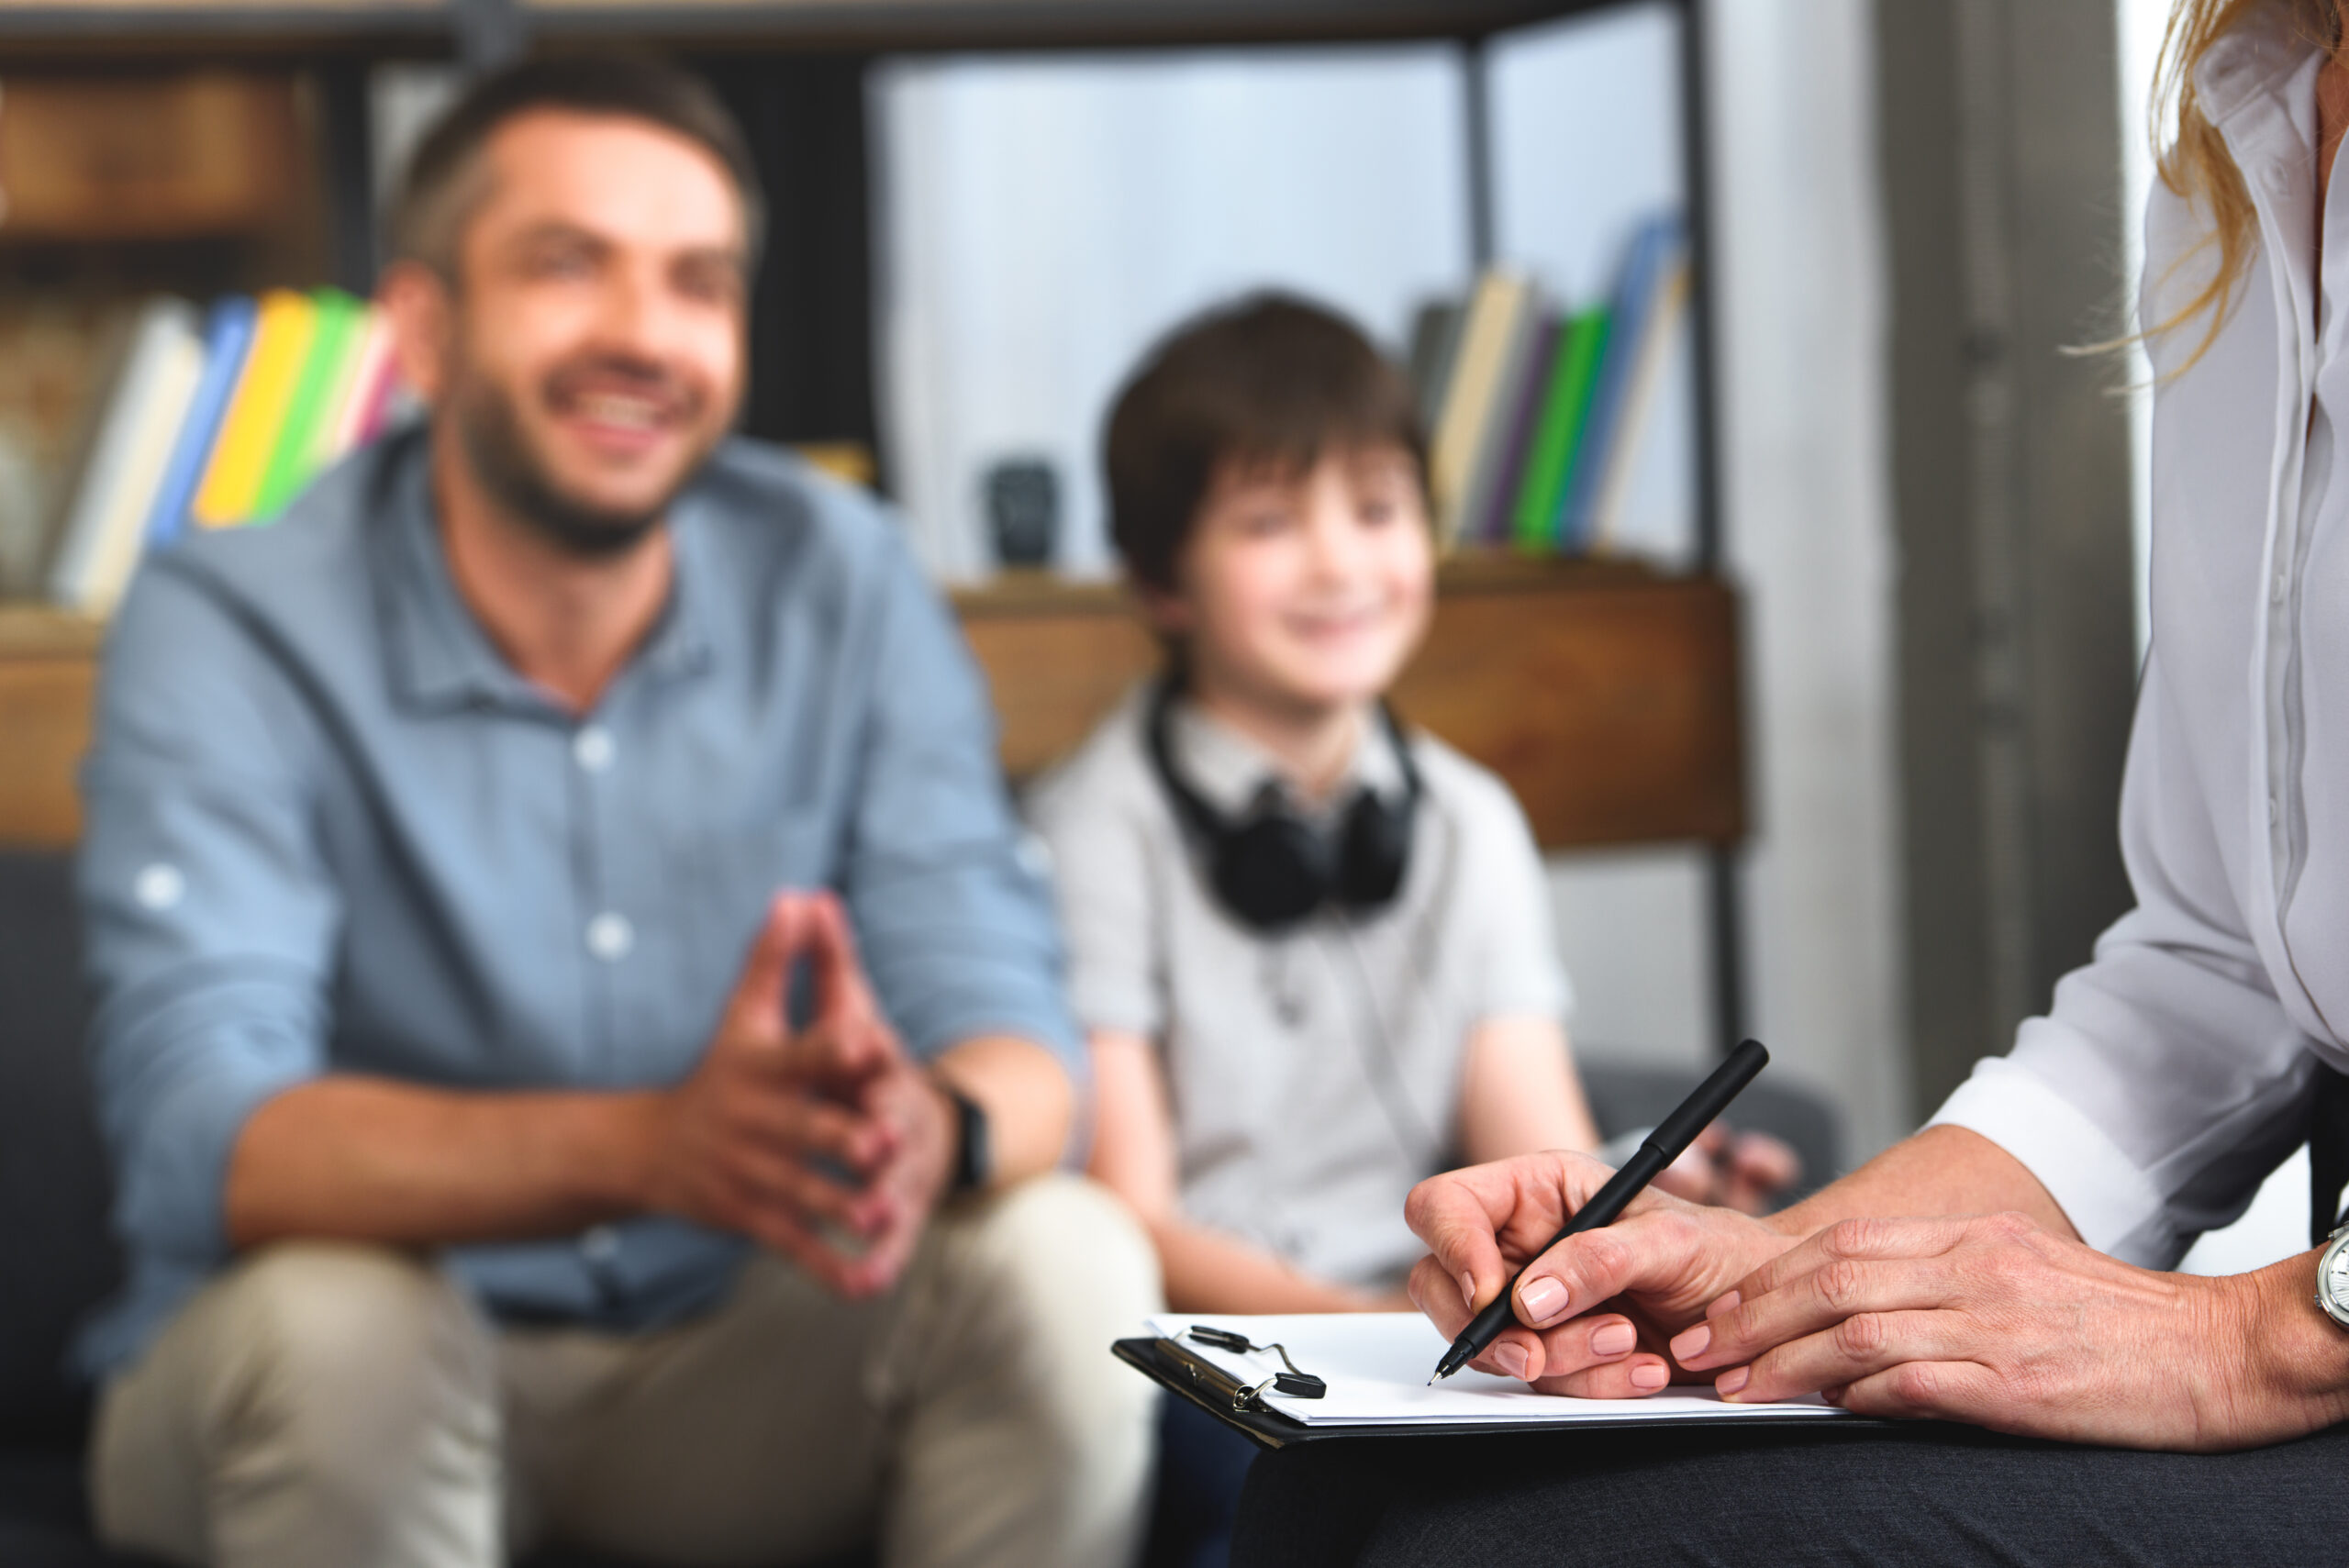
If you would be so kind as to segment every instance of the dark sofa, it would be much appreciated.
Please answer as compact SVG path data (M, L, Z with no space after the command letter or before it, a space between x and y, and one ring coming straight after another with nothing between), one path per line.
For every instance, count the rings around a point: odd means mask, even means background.
M96 1547L88 1536L81 1465L90 1400L64 1373L66 1349L77 1320L114 1287L121 1263L106 1227L108 1179L95 1126L81 1043L87 1014L66 856L0 852L0 1563L8 1568L87 1568L142 1562ZM1764 1082L1749 1088L1735 1115L1794 1142L1810 1173L1833 1174L1840 1160L1833 1113L1808 1094ZM1656 1122L1687 1091L1691 1073L1600 1064L1586 1066L1585 1078L1599 1124L1609 1131ZM589 1559L540 1560L532 1568L593 1568Z

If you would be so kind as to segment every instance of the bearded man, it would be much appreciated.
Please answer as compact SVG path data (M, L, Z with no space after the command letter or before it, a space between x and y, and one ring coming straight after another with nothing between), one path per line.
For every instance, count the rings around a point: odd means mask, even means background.
M743 387L746 295L762 210L740 133L698 82L644 62L577 60L521 67L477 84L422 143L395 208L382 300L428 415L328 474L276 527L195 537L142 571L107 650L80 878L99 1006L93 1051L131 1280L83 1346L103 1388L91 1459L95 1509L106 1540L175 1562L236 1568L489 1565L549 1540L669 1563L792 1562L876 1541L891 1564L1098 1564L1128 1554L1148 1463L1149 1402L1104 1350L1153 1304L1150 1248L1100 1192L1056 1171L1074 1140L1078 1040L1060 1001L1050 901L1016 852L982 683L886 515L778 451L727 436Z

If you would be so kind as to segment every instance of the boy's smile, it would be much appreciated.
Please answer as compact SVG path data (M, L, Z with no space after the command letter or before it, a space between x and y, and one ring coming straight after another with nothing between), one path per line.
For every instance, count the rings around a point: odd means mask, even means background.
M1424 631L1431 603L1432 546L1419 473L1406 451L1376 447L1324 453L1302 472L1267 464L1227 465L1211 485L1179 562L1177 592L1154 606L1161 624L1186 642L1194 698L1252 730L1347 717L1377 698L1391 683Z

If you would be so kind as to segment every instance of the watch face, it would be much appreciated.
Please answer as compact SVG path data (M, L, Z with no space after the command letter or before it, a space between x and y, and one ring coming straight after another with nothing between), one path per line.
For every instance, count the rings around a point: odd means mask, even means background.
M2316 1298L2327 1314L2345 1325L2349 1325L2349 1236L2337 1237L2320 1257Z

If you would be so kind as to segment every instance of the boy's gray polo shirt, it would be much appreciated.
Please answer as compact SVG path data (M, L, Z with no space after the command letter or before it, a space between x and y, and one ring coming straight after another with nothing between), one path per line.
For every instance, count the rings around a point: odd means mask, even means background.
M100 1109L118 1176L116 1224L130 1252L130 1284L83 1340L84 1362L101 1371L128 1357L227 1255L220 1195L226 1160L249 1112L285 1087L336 1071L465 1089L622 1088L674 1084L700 1060L768 900L779 888L832 886L843 895L880 1000L918 1055L998 1030L1041 1041L1077 1071L1082 1056L1057 985L1060 952L1047 892L1019 858L984 689L956 628L879 507L772 449L729 441L672 509L674 586L661 620L591 713L574 717L520 678L495 651L450 582L429 493L427 436L408 429L328 474L275 527L199 534L145 564L111 632L103 677L79 878L98 1006L92 1043ZM451 1265L501 1314L632 1329L675 1319L719 1297L745 1243L676 1221L647 1218L540 1242L451 1249Z
M1393 905L1362 920L1326 911L1290 934L1266 938L1241 926L1217 904L1145 755L1146 692L1135 692L1074 755L1032 790L1027 814L1051 852L1071 957L1070 998L1085 1028L1140 1035L1158 1045L1172 1095L1183 1212L1191 1219L1260 1243L1319 1276L1369 1286L1394 1284L1425 1251L1402 1222L1403 1200L1414 1183L1454 1162L1460 1073L1469 1032L1488 1018L1535 1017L1564 1020L1571 994L1555 949L1542 864L1519 806L1499 780L1429 736L1410 740L1424 784L1406 882ZM1185 778L1227 817L1241 816L1276 775L1272 760L1241 737L1178 703L1170 746ZM1401 790L1400 770L1383 732L1370 730L1349 775L1389 795Z

